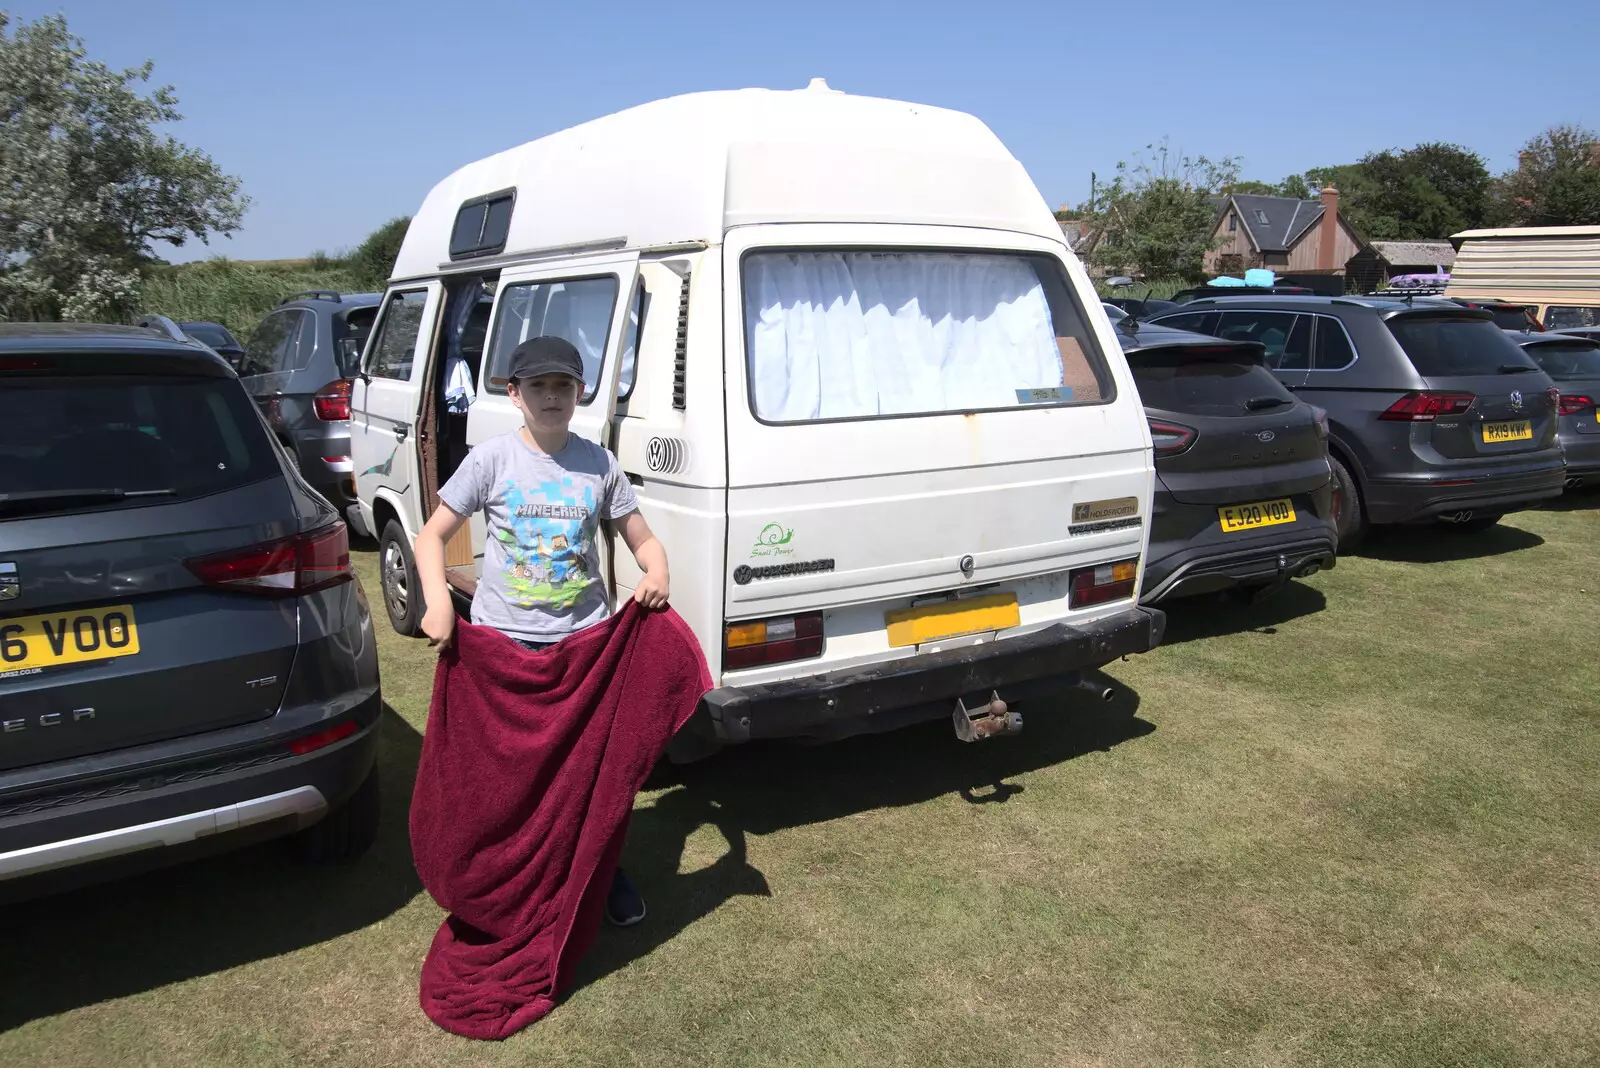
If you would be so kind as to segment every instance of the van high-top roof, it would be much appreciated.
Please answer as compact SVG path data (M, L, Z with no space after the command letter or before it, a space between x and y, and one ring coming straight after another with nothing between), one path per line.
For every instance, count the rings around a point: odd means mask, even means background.
M898 101L849 95L817 83L797 92L754 89L698 93L652 102L555 133L467 165L436 184L413 219L395 264L394 279L422 277L486 262L556 250L718 244L730 226L787 222L878 222L966 226L1024 233L1062 242L1061 229L1022 166L982 122L964 113ZM462 254L462 231L479 225L478 218L460 214L465 203L514 191L509 220L476 254Z

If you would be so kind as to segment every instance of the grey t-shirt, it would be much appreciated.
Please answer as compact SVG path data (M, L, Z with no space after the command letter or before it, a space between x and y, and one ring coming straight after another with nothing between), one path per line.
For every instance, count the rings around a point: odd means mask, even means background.
M533 449L515 431L494 437L473 448L439 493L444 504L464 517L483 510L487 526L483 565L472 606L471 620L523 640L553 641L605 619L610 612L597 547L600 520L621 518L639 507L634 492L613 454L587 439L571 434L565 447L553 456Z

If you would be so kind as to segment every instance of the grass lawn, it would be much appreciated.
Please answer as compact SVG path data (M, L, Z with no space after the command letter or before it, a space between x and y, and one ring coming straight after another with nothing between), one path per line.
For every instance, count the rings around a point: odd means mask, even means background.
M375 853L347 868L300 869L272 846L0 911L0 1064L659 1065L1572 1065L1600 1063L1600 500L1591 507L1523 513L1480 535L1429 530L1373 539L1363 554L1253 610L1202 602L1174 608L1167 646L1108 670L1124 691L1112 706L1031 707L1023 735L965 747L941 724L821 748L749 747L684 770L640 798L626 860L651 909L640 928L604 931L575 992L547 1019L503 1044L475 1044L437 1031L416 1006L418 966L441 915L410 869L405 818L432 672L430 651L379 626L389 714L383 734L384 835ZM361 556L363 582L376 591L372 554Z

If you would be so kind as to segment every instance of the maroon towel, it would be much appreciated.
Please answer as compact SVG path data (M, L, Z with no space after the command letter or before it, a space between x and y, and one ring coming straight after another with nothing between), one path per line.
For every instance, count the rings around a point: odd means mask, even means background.
M502 1039L547 1014L596 935L636 793L673 736L711 685L695 635L674 611L646 611L631 600L619 613L547 650L531 653L498 631L461 622L451 647L440 656L410 816L411 841L420 881L450 914L434 938L421 974L421 1006L444 1030L479 1039Z

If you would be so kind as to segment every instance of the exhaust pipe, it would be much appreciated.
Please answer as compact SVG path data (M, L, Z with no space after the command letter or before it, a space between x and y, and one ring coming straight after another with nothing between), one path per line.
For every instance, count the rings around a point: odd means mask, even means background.
M1115 699L1116 693L1115 688L1110 686L1103 686L1087 680L1080 680L1075 684L1075 688L1086 692L1103 702L1109 703Z
M1474 513L1471 509L1442 514L1438 517L1443 522L1460 524L1468 522L1474 517Z
M1569 476L1565 479L1564 488L1568 490L1578 489L1584 485L1584 478L1581 476Z
M1313 561L1304 566L1298 573L1298 577L1303 578L1308 578L1314 576L1321 570L1321 566L1319 562Z

